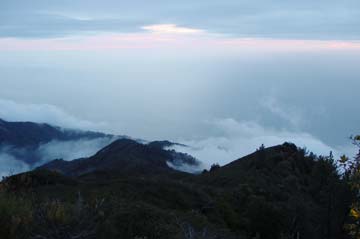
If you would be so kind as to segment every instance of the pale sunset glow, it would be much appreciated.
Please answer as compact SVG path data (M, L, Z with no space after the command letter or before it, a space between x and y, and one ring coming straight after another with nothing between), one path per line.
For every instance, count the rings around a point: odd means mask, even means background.
M320 40L277 39L255 38L240 38L228 37L224 35L213 35L200 30L183 28L179 28L171 24L163 24L161 25L147 26L143 28L149 31L144 33L114 34L103 34L86 36L66 37L61 38L39 39L0 38L0 51L30 51L39 50L60 51L79 50L83 51L100 50L131 49L198 49L212 51L216 50L231 51L261 51L268 52L301 51L348 50L360 51L360 41Z

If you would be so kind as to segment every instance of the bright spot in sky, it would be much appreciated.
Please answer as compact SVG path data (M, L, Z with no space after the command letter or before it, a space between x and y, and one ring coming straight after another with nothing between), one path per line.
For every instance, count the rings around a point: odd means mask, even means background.
M181 34L195 34L204 33L204 31L200 29L191 28L185 27L180 27L175 24L154 24L156 25L151 25L143 26L142 29L155 33L162 33Z

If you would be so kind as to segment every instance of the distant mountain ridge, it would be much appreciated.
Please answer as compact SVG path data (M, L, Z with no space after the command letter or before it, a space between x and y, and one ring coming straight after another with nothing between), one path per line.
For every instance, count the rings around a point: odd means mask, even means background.
M44 163L51 162L44 166L73 176L82 174L96 170L116 170L125 172L130 171L130 167L143 168L154 166L154 171L179 169L184 165L190 166L195 168L200 165L199 161L190 155L172 150L171 146L177 146L188 147L185 145L171 142L166 140L149 142L148 141L131 139L127 136L118 136L97 132L66 129L48 124L44 123L22 122L10 122L0 119L0 156L4 154L7 160L24 162L31 169ZM99 165L97 158L107 158L107 164ZM118 164L118 157L122 160L122 168ZM77 153L77 151L85 151L83 155ZM63 155L70 155L73 156L64 158ZM24 172L15 170L14 173ZM14 169L9 168L9 172Z
M62 141L84 139L82 138L92 139L104 137L113 137L113 135L106 134L97 132L76 130L68 129L64 129L59 127L44 123L22 122L10 122L0 119L0 145L9 145L17 147L24 147L31 148L38 147L40 144L47 143L53 140L57 140Z
M140 143L134 140L123 138L124 139L119 139L97 152L94 156L70 161L56 160L50 162L40 167L40 169L46 169L60 172L63 174L70 176L78 176L99 171L122 173L123 174L152 174L172 171L178 166L185 164L196 167L201 163L193 157L189 155L166 149L158 141L145 144ZM170 167L168 163L170 163L175 167ZM171 144L168 140L167 146Z
M33 168L33 166L64 156L70 157L79 158L75 156L79 154L91 155L93 151L92 147L96 148L94 152L110 143L115 139L123 136L116 136L99 132L85 131L73 129L66 129L48 124L44 123L24 122L11 122L0 119L0 161L3 165L2 169L8 172L0 172L0 175L12 171L16 173L20 172L27 168ZM11 166L6 170L8 164ZM75 152L65 152L72 150ZM19 167L12 168L14 165Z

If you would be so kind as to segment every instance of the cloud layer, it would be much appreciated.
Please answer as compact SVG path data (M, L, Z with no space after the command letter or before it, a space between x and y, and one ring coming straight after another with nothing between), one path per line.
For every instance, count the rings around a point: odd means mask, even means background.
M103 138L74 140L68 141L53 141L40 145L37 149L23 148L18 148L10 146L1 145L0 150L0 177L19 173L30 170L42 164L54 159L60 159L69 160L91 156L99 150L112 142L116 138L108 137ZM53 105L45 104L24 104L8 100L0 99L0 118L9 121L27 121L41 123L46 123L64 128L79 130L100 130L106 127L106 123L96 123L78 118ZM31 158L39 160L34 164L29 164L25 162Z
M115 138L109 137L102 137L104 138L90 139L77 140L65 141L52 141L48 143L40 145L38 149L37 148L37 152L42 158L40 165L54 159L62 159L68 161L75 159L92 156L101 149L108 145L115 140Z
M304 147L318 155L329 155L330 151L332 151L335 157L339 157L343 152L331 147L309 133L297 131L282 130L270 128L267 128L255 122L239 122L230 118L211 121L207 123L209 128L213 128L219 132L218 136L210 137L198 140L187 140L180 142L191 146L189 147L174 146L173 148L181 152L185 152L192 155L202 161L205 168L209 168L212 164L217 163L224 165L230 162L253 152L262 144L268 147L281 144L285 142L295 143L299 147Z
M209 120L202 122L202 131L209 133L188 140L172 139L191 147L174 146L174 150L187 153L200 160L203 168L208 168L215 163L223 165L253 152L262 144L268 147L290 141L300 147L305 147L318 155L328 155L331 150L336 158L344 153L355 155L355 149L351 147L334 147L327 144L317 137L302 130L301 127L305 121L301 113L294 109L285 107L274 97L267 97L260 100L260 106L283 121L283 128L266 126L255 120L237 120L233 118L226 118L214 120ZM25 148L0 147L0 176L6 176L10 174L26 171L54 159L60 159L69 160L91 156L99 150L112 142L116 138L104 137L104 138L63 141L53 141L41 145L34 150ZM91 129L101 125L77 119L54 106L50 105L22 104L6 100L0 100L0 118L13 121L25 121L44 122L69 128ZM34 166L23 162L30 155L40 159ZM200 168L187 167L180 170L195 172Z
M30 166L27 164L19 160L18 160L12 155L5 152L0 149L0 179L1 181L2 177L11 176L11 175L21 173L30 170Z
M0 148L0 181L2 176L7 176L31 170L48 162L55 159L71 160L81 158L93 156L98 151L112 142L117 138L103 137L103 138L91 139L84 139L65 141L59 141L55 140L41 145L36 149L28 148L19 148L11 146L2 145ZM26 162L30 158L38 160L34 163L30 164Z
M53 105L45 104L24 104L9 100L0 99L0 118L9 121L27 121L39 123L47 123L55 126L59 126L65 128L69 128L81 130L98 130L102 129L107 125L104 123L94 123L90 121L80 119L74 116L67 113L60 108Z

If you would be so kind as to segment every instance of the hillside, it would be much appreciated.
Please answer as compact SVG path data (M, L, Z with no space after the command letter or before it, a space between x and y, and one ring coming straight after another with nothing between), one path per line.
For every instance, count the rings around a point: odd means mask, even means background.
M95 172L103 172L121 174L143 175L175 171L173 168L169 167L168 163L172 163L175 165L180 165L185 164L196 167L199 163L196 159L188 155L170 150L165 150L163 145L160 145L156 142L152 142L148 144L143 144L131 139L119 139L97 152L93 157L79 159L71 161L57 160L47 163L39 168L57 171L69 176L79 176Z
M257 238L269 239L292 238L320 239L325 238L337 239L346 237L343 227L349 209L351 194L346 182L341 179L331 158L317 157L308 154L291 144L286 144L259 150L250 155L222 167L218 167L198 175L177 172L166 167L165 156L162 151L155 150L148 145L140 145L127 140L118 140L88 159L83 159L68 168L64 167L63 172L73 175L71 180L58 173L39 170L11 177L1 183L0 205L2 229L1 235L8 235L4 238L27 238L23 235L35 235L31 238L75 238L79 235L87 235L82 238L121 238L128 239L141 238L154 239L221 238L225 239L240 238L248 239ZM9 218L16 216L18 223L14 225ZM90 165L97 169L88 171ZM59 164L55 160L52 166ZM40 210L42 214L34 213Z

